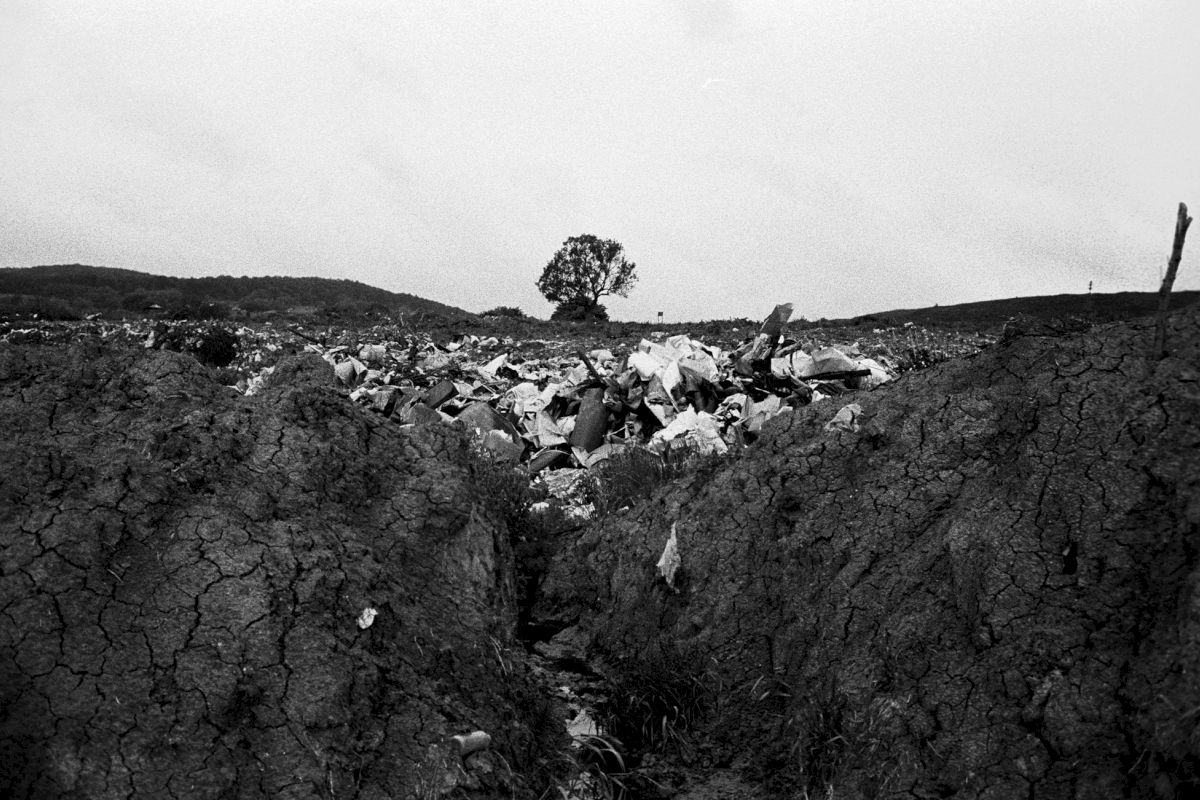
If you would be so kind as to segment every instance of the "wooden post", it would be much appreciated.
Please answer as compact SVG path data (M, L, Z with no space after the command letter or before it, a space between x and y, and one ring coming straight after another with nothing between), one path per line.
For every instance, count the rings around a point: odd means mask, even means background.
M1151 356L1152 360L1162 360L1165 356L1168 301L1181 259L1185 236L1192 219L1187 214L1187 206L1180 202L1178 212L1173 247L1166 274L1159 289L1159 306L1156 330Z

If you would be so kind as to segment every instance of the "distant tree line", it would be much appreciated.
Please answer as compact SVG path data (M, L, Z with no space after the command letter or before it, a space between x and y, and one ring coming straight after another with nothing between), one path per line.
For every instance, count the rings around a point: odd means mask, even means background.
M395 314L425 314L453 318L465 316L466 311L404 293L394 293L354 281L316 278L222 276L195 278L181 278L147 274L134 271L77 264L0 269L0 314L58 319L75 319L96 313L105 317L138 316L148 313L196 319L223 319L243 313L281 312L326 313L348 316Z

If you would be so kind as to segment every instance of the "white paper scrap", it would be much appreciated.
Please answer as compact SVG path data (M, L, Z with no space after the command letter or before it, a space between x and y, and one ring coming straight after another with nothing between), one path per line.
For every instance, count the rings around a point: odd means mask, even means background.
M657 568L671 589L675 590L674 581L676 572L681 565L681 561L678 551L678 545L676 533L676 523L673 522L670 535L662 554L657 564Z

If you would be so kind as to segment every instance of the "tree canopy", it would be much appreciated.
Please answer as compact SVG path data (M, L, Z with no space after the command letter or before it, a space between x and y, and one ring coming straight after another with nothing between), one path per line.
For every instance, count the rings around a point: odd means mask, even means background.
M635 263L625 259L622 245L614 240L603 240L588 233L567 239L546 266L537 284L539 290L548 300L562 304L567 303L584 308L598 307L600 297L611 294L626 297L636 282Z

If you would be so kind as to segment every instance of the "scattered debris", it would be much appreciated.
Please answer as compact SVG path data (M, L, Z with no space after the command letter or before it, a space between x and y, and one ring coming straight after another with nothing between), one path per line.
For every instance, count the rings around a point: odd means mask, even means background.
M567 724L567 731L573 740L578 741L586 737L595 737L600 735L600 729L588 710L585 708L580 710L576 716Z
M414 359L412 342L325 348L313 341L305 346L328 360L352 399L406 425L462 420L498 460L526 464L530 472L594 466L622 447L640 443L659 453L672 441L684 441L701 453L722 453L753 440L767 421L796 407L852 390L873 388L895 377L896 371L883 355L864 357L856 345L840 348L799 342L785 335L791 304L781 304L767 318L756 335L731 352L684 335L644 339L623 358L604 348L548 359L524 359L515 341L464 336L442 345L425 340Z
M658 563L656 567L670 588L674 591L678 591L675 587L675 576L678 569L681 565L681 559L678 553L678 544L676 532L676 523L672 523L671 532Z
M825 426L825 431L831 431L837 429L853 432L857 432L860 426L857 421L863 410L861 406L856 403L851 403L841 408L837 413Z
M900 371L891 350L878 344L864 354L857 343L829 347L787 336L792 305L780 304L763 322L756 333L729 351L684 334L651 333L623 354L608 347L581 348L568 342L460 335L441 342L401 325L385 324L357 331L264 324L230 329L238 347L224 372L231 388L248 397L260 393L280 357L302 351L315 352L332 365L338 385L353 401L401 425L460 424L474 431L484 449L497 459L540 474L592 467L628 446L640 445L660 453L673 443L684 443L700 453L722 453L752 442L770 420L800 406L852 391L871 389L894 378ZM198 348L211 324L152 320L118 323L99 319L72 323L74 335L94 335L108 342L177 349ZM50 343L58 329L47 328L0 331L12 343Z
M469 734L452 736L452 740L458 744L460 755L465 757L473 753L490 747L493 738L487 732L481 731L475 731Z

